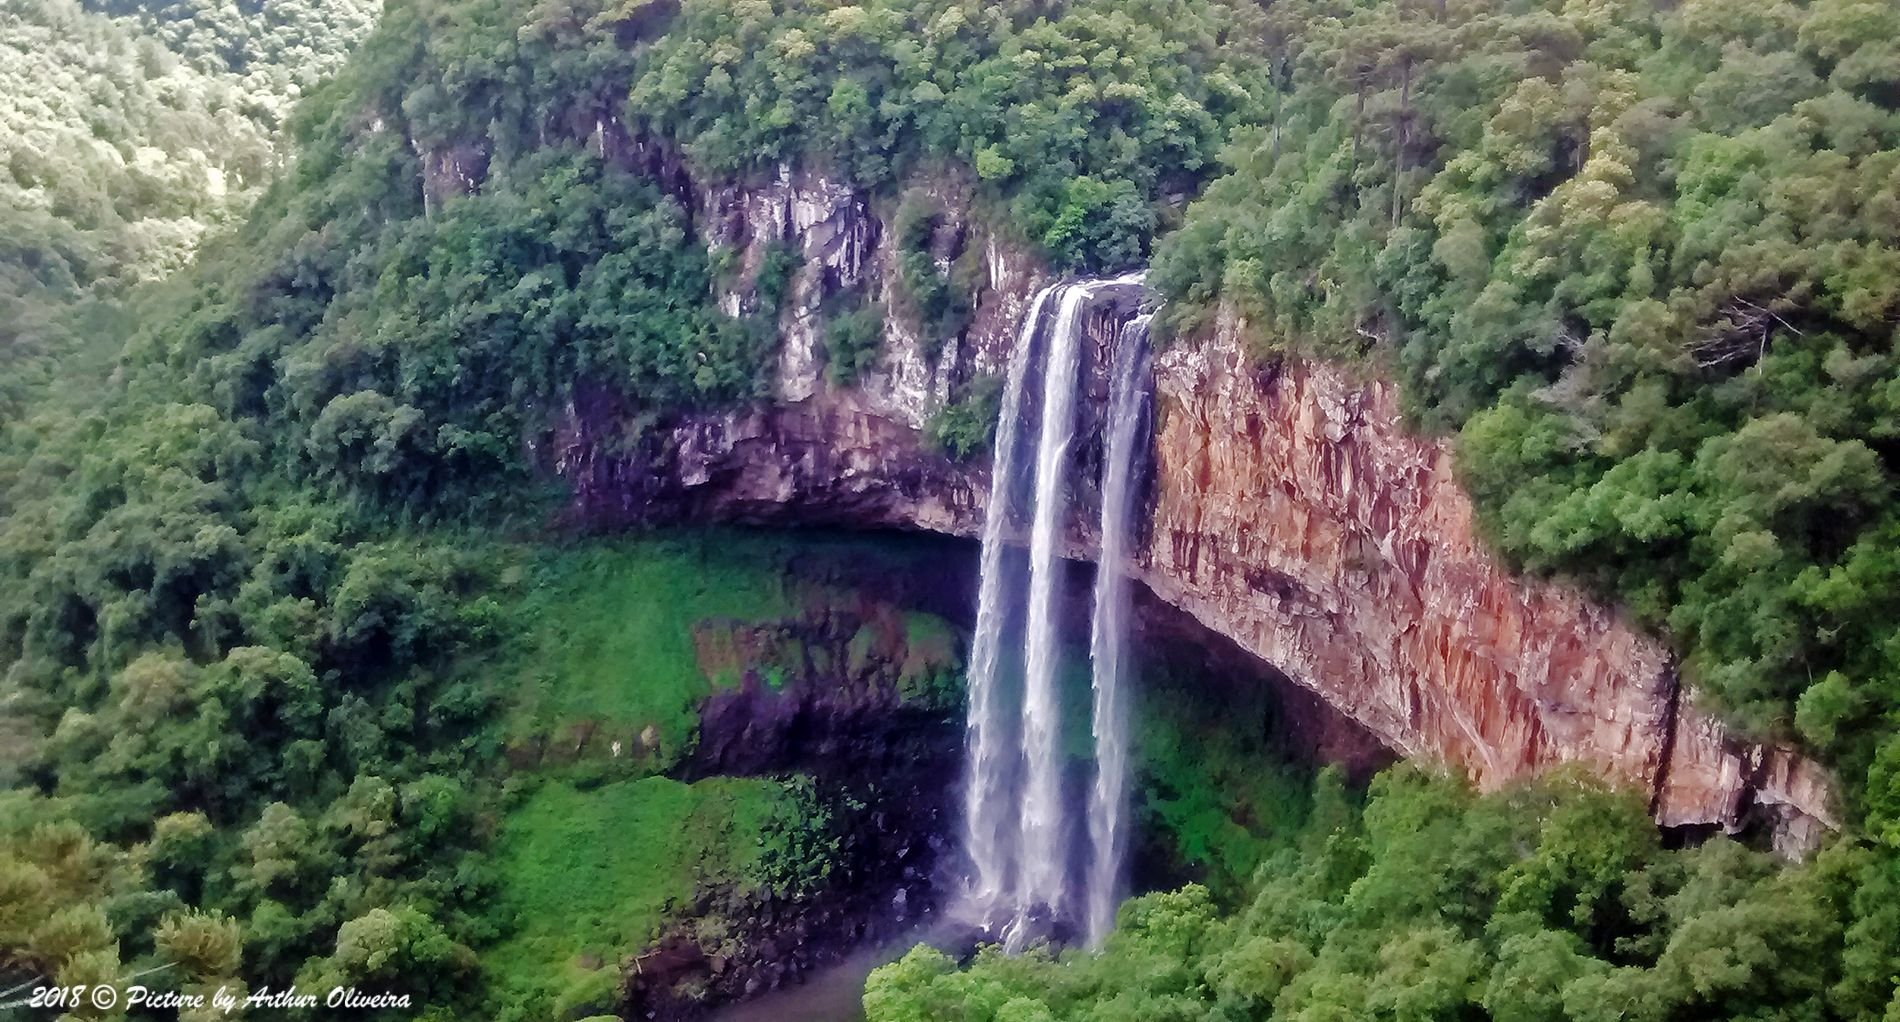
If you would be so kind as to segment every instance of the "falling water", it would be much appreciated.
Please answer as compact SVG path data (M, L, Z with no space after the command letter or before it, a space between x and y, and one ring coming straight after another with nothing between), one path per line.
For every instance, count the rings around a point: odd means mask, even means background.
M1076 426L1085 312L1104 289L1138 286L1140 275L1053 286L1038 294L1019 331L999 412L990 498L983 529L977 623L969 674L969 763L965 780L965 844L973 872L966 902L986 928L1006 917L1005 946L1017 950L1033 936L1035 919L1056 923L1068 918L1072 825L1063 798L1059 684L1059 600L1063 570L1060 547L1069 506L1068 469ZM1098 587L1092 651L1096 671L1095 734L1100 764L1091 800L1091 861L1087 916L1091 940L1098 934L1097 917L1112 914L1120 871L1127 761L1121 672L1126 593L1125 568L1135 450L1145 405L1146 332L1124 330L1113 367L1108 465L1103 482L1104 567ZM1020 491L1024 488L1025 416L1031 372L1040 363L1041 381L1028 542L1026 614L1022 616L1023 699L1019 724L1007 710L1001 677L1025 571L1005 548L1020 540ZM1043 330L1044 315L1052 301L1056 310Z
M1092 283L1074 285L1063 292L1044 361L1044 386L1030 547L1030 592L1027 624L1023 719L1023 751L1026 775L1020 822L1020 882L1016 900L1019 915L1016 933L1020 935L1022 916L1038 905L1060 914L1065 886L1067 823L1062 812L1057 599L1062 567L1058 548L1066 504L1068 455L1074 431L1082 311L1100 285Z
M1138 464L1147 405L1149 364L1148 315L1132 320L1121 332L1112 371L1101 511L1101 548L1096 578L1091 634L1093 736L1096 750L1096 773L1088 811L1091 853L1087 882L1086 935L1091 946L1098 946L1112 926L1121 886L1121 865L1126 846L1127 746L1127 711L1123 689L1129 586L1127 573Z
M1011 506L1018 487L1017 451L1021 429L1023 396L1037 330L1044 307L1059 285L1039 291L1020 327L1018 340L1011 354L994 443L995 454L990 494L981 541L978 611L967 683L969 700L967 730L969 752L965 785L965 844L974 872L971 899L985 911L1007 888L1011 851L1004 841L1003 827L1010 800L1008 782L1014 750L1008 747L1009 726L999 690L999 658L1010 605L1016 589L1005 553L1005 543L1012 519Z

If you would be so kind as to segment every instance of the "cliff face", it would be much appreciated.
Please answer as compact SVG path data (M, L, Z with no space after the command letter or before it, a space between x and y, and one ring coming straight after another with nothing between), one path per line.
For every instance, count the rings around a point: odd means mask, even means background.
M1487 789L1568 762L1646 790L1662 825L1772 826L1778 845L1799 851L1836 825L1823 772L1786 750L1737 743L1680 688L1667 650L1565 586L1512 576L1475 538L1471 505L1457 485L1447 448L1404 431L1391 390L1317 363L1254 367L1241 354L1246 324L1229 320L1205 339L1165 352L1157 363L1158 428L1139 578L1156 594L1305 686L1404 754L1446 763ZM950 222L941 264L974 247L986 271L970 329L933 358L902 316L891 247L867 198L816 177L788 172L758 187L701 190L694 200L703 236L755 266L764 244L789 241L805 253L784 317L773 399L739 411L680 416L634 430L626 404L610 391L585 392L561 412L544 453L572 487L574 520L591 526L709 520L909 528L969 536L979 531L988 482L983 466L959 466L927 447L921 427L961 381L1003 368L1020 317L1045 277L1030 258L972 224ZM880 364L849 389L831 386L823 372L821 301L850 288L892 311ZM1087 558L1094 545L1087 514L1070 527L1070 553ZM954 182L930 185L949 211L966 208ZM736 312L750 299L742 290L723 299ZM1099 349L1111 331L1105 322L1093 331Z
M1406 433L1390 386L1357 382L1333 365L1294 364L1258 371L1240 353L1245 325L1229 320L1199 346L1167 352L1159 359L1155 500L1143 579L1150 588L1303 683L1406 755L1448 762L1488 789L1559 763L1574 762L1650 791L1654 816L1664 825L1719 824L1733 829L1760 815L1789 850L1806 847L1832 826L1827 780L1817 767L1783 749L1737 744L1714 719L1690 706L1666 648L1568 587L1512 576L1475 536L1472 505L1458 485L1447 447Z

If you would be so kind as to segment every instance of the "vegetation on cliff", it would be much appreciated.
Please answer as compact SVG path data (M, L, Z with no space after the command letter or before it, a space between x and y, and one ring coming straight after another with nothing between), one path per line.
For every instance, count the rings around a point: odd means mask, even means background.
M900 181L929 161L952 160L972 170L1007 207L1007 223L1066 268L1121 268L1142 260L1156 228L1155 201L1193 189L1209 170L1221 141L1235 126L1258 119L1267 91L1263 65L1251 46L1259 18L1248 4L1085 0L1054 11L1027 0L980 4L950 0L872 0L851 6L685 0L638 70L630 111L682 145L696 166L713 174L744 174L787 160L822 160L847 179L874 189Z
M1281 349L1375 360L1402 377L1410 405L1425 425L1459 430L1460 469L1497 544L1531 569L1576 577L1676 638L1690 683L1748 733L1802 743L1873 786L1855 803L1882 821L1900 818L1894 714L1900 711L1900 520L1894 508L1900 384L1895 345L1900 299L1900 9L1870 0L1514 3L1285 0L1267 9L1276 89L1271 123L1237 133L1223 158L1227 169L1161 247L1152 278L1175 297L1168 316L1185 330L1223 303L1249 321L1251 335Z
M1534 569L1576 576L1678 637L1692 681L1757 734L1798 737L1846 770L1865 829L1788 871L1729 841L1669 851L1622 797L1560 780L1485 799L1403 770L1383 777L1363 811L1330 783L1305 807L1297 779L1242 774L1224 743L1148 735L1148 811L1218 883L1135 902L1105 955L980 960L965 973L922 951L879 978L870 1004L879 1018L1619 1018L1888 1016L1899 957L1900 512L1894 510L1900 297L1900 23L1886 1L1375 0L774 3L764 0L465 0L397 3L338 78L321 87L370 5L11 1L0 23L5 161L0 197L0 978L88 982L171 961L189 984L358 982L416 993L431 1014L541 1017L610 1000L612 971L577 963L627 952L659 923L655 897L714 882L798 887L812 863L752 854L813 813L796 781L685 783L657 777L691 740L693 701L726 677L699 660L702 618L763 616L784 597L748 567L665 552L548 554L469 527L544 520L534 460L552 409L610 391L647 416L759 394L792 256L774 252L737 318L716 307L728 270L692 234L677 159L708 180L810 161L890 200L943 163L972 175L983 210L1065 269L1119 269L1151 252L1178 332L1226 302L1272 345L1386 364L1423 422L1459 432L1462 471L1500 547ZM933 262L931 211L914 208L896 232L907 315L936 337L968 321L956 274ZM116 352L129 326L104 302L183 260L208 235L198 265L145 295L115 371L81 374L72 350L89 337ZM977 386L931 421L932 439L961 458L983 447L996 395ZM878 311L839 308L824 337L839 384L870 362ZM638 755L546 762L550 734L606 727ZM589 812L677 841L613 848L570 821ZM285 131L299 154L238 231L214 231L266 187ZM932 701L948 694L934 669L901 680ZM502 788L504 756L531 779ZM548 928L557 905L584 925Z

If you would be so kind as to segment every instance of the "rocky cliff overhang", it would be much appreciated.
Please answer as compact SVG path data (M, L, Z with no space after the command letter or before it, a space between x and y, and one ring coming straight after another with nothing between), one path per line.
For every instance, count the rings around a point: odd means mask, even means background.
M1838 826L1826 774L1788 749L1736 740L1682 688L1668 649L1562 583L1514 576L1478 539L1446 445L1407 433L1390 386L1326 364L1289 362L1263 367L1243 355L1247 324L1229 317L1206 336L1164 351L1156 366L1158 421L1138 576L1151 591L1311 690L1403 754L1457 769L1488 790L1567 762L1645 791L1662 826L1771 827L1777 847L1798 853ZM765 244L791 243L806 256L784 311L771 399L740 409L644 418L608 388L582 388L560 414L540 452L571 487L573 521L591 527L712 521L915 529L971 537L979 530L988 489L985 466L961 466L929 448L922 427L963 380L1002 370L1023 310L1048 276L1027 253L964 218L968 189L948 179L923 185L948 213L938 262L974 255L984 270L970 329L935 352L908 326L890 247L872 199L816 175L788 171L753 186L682 187L708 245L737 249L743 266L756 266ZM890 311L879 365L849 388L831 386L822 366L823 301L849 288ZM1099 405L1110 324L1096 323L1090 397ZM1069 528L1070 555L1088 559L1096 543L1086 513ZM1100 459L1084 439L1079 478ZM735 313L750 300L742 289L721 299ZM652 160L650 147L629 145L630 162Z

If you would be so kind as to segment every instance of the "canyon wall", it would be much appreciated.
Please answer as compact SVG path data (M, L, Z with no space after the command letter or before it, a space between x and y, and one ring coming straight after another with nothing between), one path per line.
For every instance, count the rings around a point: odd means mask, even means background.
M1151 591L1308 688L1404 754L1457 768L1487 790L1566 762L1644 790L1661 825L1771 828L1778 847L1798 853L1836 825L1827 777L1789 750L1738 742L1681 687L1667 649L1563 584L1514 576L1479 542L1446 445L1406 433L1390 386L1323 364L1257 365L1242 354L1247 325L1229 317L1206 336L1164 351L1157 364L1158 421L1138 576ZM944 180L925 185L950 217L933 242L939 266L961 257L980 258L983 269L970 328L935 354L909 326L881 219L870 200L821 177L788 171L760 185L691 190L698 227L711 246L734 248L753 267L766 244L790 242L805 254L784 313L772 397L743 409L642 419L611 389L581 388L542 442L541 457L571 485L573 522L590 527L717 521L906 528L969 536L978 531L988 490L984 466L957 464L925 443L928 417L972 377L1001 371L1030 298L1049 278L1025 252L962 218L968 187ZM850 289L890 311L880 363L848 387L834 386L824 372L824 299ZM1069 554L1087 559L1096 543L1083 507L1069 528ZM1111 323L1096 323L1090 393L1099 396ZM722 299L736 314L751 300L742 287ZM1077 463L1085 472L1099 455L1085 438Z
M1649 791L1653 815L1663 825L1767 823L1787 850L1805 848L1834 826L1827 779L1817 766L1783 749L1735 742L1681 687L1670 652L1607 608L1560 584L1512 575L1476 537L1472 504L1458 485L1447 445L1407 433L1390 384L1359 380L1338 366L1297 362L1258 368L1241 351L1246 325L1228 318L1203 342L1164 353L1157 366L1158 427L1153 516L1142 578L1150 588L1314 690L1403 754L1455 765L1487 789L1568 761Z

